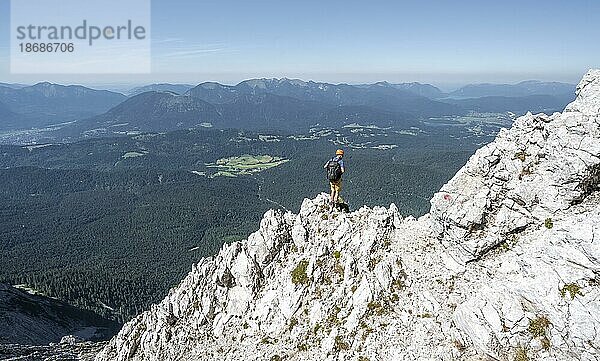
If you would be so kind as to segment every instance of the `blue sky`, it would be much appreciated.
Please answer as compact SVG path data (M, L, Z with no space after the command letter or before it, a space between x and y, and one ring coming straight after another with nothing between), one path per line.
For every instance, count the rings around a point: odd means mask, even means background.
M152 0L152 75L10 75L8 59L9 23L9 0L0 0L0 81L25 82L29 83L44 80L66 83L100 84L166 82L181 82L194 83L210 80L232 83L251 77L294 77L332 82L419 81L449 86L472 82L513 82L526 79L554 80L576 82L588 68L600 66L600 30L596 19L600 11L600 0L562 1L451 1L447 0L395 1L284 1L258 0L182 1Z

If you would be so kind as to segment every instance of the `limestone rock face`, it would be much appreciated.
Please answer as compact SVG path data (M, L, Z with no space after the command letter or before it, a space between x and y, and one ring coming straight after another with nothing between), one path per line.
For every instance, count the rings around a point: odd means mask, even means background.
M529 227L544 223L545 219L582 201L597 186L600 175L600 123L598 119L600 100L600 71L590 71L577 86L577 99L568 106L564 113L556 113L551 116L543 114L533 115L529 113L517 119L511 129L501 130L495 141L478 150L467 163L432 199L431 215L435 220L436 231L440 233L442 241L448 248L456 248L456 256L462 263L476 259L511 236L519 233Z
M600 191L600 70L587 73L577 88L577 98L563 113L526 115L516 120L513 128L501 131L496 140L475 153L464 167L433 197L431 213L419 219L402 217L395 206L363 208L348 214L329 209L326 195L304 200L299 214L267 211L258 230L245 240L224 246L217 256L201 260L175 289L159 304L130 321L97 356L96 360L489 360L597 360L600 347Z

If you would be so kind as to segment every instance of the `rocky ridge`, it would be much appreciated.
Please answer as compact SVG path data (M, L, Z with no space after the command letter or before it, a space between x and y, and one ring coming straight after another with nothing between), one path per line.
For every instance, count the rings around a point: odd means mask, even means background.
M600 346L600 230L598 224L600 217L600 70L590 70L577 87L577 98L563 113L528 115L518 118L511 129L501 131L496 140L475 153L468 162L432 199L431 213L418 219L402 217L395 206L366 208L347 214L328 209L326 194L303 202L299 214L267 211L258 230L246 240L226 245L215 257L203 259L163 301L126 324L98 355L95 360L420 360L597 360Z

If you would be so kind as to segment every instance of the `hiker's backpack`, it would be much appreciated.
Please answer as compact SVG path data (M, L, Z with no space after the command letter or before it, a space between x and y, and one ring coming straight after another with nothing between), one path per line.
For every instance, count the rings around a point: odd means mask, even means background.
M327 177L330 182L336 182L340 180L342 175L342 170L339 161L333 159L328 162L326 169L327 169Z

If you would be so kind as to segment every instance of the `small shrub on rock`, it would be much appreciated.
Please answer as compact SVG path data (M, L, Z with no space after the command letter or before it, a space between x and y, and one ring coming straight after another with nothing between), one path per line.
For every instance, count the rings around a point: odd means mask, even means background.
M560 290L561 295L564 299L568 291L572 301L577 295L582 296L584 295L581 292L581 287L578 285L574 283L568 283L570 284L565 284Z
M309 280L306 272L308 265L309 264L307 260L301 260L296 267L291 273L292 283L297 284L308 284Z
M544 316L538 316L537 318L529 320L529 324L528 329L529 333L535 338L539 338L543 349L550 349L550 341L547 336L547 330L551 322Z
M527 159L526 158L527 155L525 151L520 151L516 153L513 159L518 159L523 162Z
M515 356L514 361L528 361L530 360L527 353L527 349L524 347L520 345L516 350L515 352Z
M550 324L550 321L544 316L539 316L534 319L530 319L529 322L528 330L532 337L542 337L546 336L547 329Z

